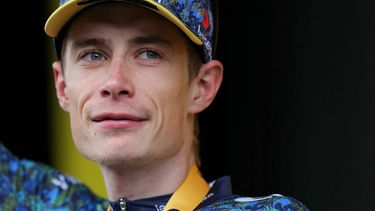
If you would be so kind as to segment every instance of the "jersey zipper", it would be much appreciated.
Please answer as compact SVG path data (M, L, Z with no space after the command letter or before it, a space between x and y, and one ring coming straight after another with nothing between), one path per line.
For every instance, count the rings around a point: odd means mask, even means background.
M127 209L127 203L125 199L124 198L120 198L119 200L120 210L122 211L126 211Z

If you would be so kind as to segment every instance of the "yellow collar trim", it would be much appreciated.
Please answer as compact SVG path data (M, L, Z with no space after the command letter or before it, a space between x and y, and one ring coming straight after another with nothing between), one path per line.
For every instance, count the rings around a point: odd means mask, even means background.
M164 209L164 211L174 210L185 211L192 211L202 202L204 198L207 194L209 190L209 186L202 176L195 163L190 170L187 176L183 182L170 199Z
M188 175L178 189L173 194L163 210L166 211L191 211L195 209L202 202L204 198L207 194L209 190L209 186L207 182L203 178L196 164L194 164L189 171ZM110 205L107 207L107 211L111 211L112 209Z

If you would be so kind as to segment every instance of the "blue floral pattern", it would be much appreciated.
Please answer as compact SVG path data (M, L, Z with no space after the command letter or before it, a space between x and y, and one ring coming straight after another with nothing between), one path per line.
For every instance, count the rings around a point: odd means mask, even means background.
M247 197L241 197L229 200L223 200L212 204L204 208L197 210L199 211L203 211L226 210L235 210L258 211L310 211L305 205L293 198L275 194L270 196L253 198Z
M206 62L212 59L212 51L213 33L214 23L210 1L206 0L153 0L163 6L171 12L187 26L193 33L200 38L203 43L204 59Z
M60 211L77 210L105 210L108 205L108 202L92 193L86 186L76 180L40 163L20 159L13 155L0 143L0 210L56 210Z
M108 201L93 194L86 186L74 179L40 163L20 159L13 155L0 143L0 210L31 211L37 210L50 211L59 211L82 210L88 211L105 210L110 206ZM254 198L237 196L231 193L230 180L224 177L218 179L210 190L208 199L202 202L197 211L232 210L263 211L308 211L309 209L303 204L293 198L276 194L264 197L258 197ZM155 204L162 203L160 207L165 206L171 195L164 196L138 200L133 202L128 202L129 210L146 210L155 211ZM118 210L120 206L114 206L110 210L114 209Z

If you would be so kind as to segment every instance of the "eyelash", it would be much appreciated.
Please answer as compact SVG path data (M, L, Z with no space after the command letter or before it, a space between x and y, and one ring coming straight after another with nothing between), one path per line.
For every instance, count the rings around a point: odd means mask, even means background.
M89 61L90 60L84 58L90 55L96 54L101 56L102 58L99 60L93 60L90 62L97 61L101 61L103 59L107 59L106 55L102 51L94 49L90 50L88 50L83 52L79 55L78 59L81 60Z
M136 54L136 58L139 58L143 60L154 60L161 59L163 57L162 53L154 49L146 48L147 49L142 49ZM151 54L154 56L158 57L157 58L153 58L149 59L145 58L140 58L144 53L148 54L145 56L147 56Z
M163 54L159 51L154 49L148 48L143 48L145 49L140 49L136 55L135 54L135 59L142 62L154 62L158 61L163 58ZM105 60L108 58L106 54L102 51L97 49L92 49L84 51L78 56L78 60L81 60L87 62L97 62ZM101 57L100 59L93 59L88 56L96 55L95 54ZM149 56L151 56L154 58L149 58Z

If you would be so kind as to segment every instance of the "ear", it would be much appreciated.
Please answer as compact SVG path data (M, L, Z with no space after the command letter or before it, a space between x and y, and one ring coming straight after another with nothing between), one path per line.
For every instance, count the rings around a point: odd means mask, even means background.
M65 111L68 112L69 104L69 100L68 96L66 92L66 86L65 79L60 61L57 61L52 64L54 76L55 82L56 93L59 103L60 107Z
M218 91L222 81L223 75L223 65L217 60L212 60L202 65L199 72L197 76L193 82L192 97L192 101L188 110L192 113L199 113L205 109L211 104L215 97Z

